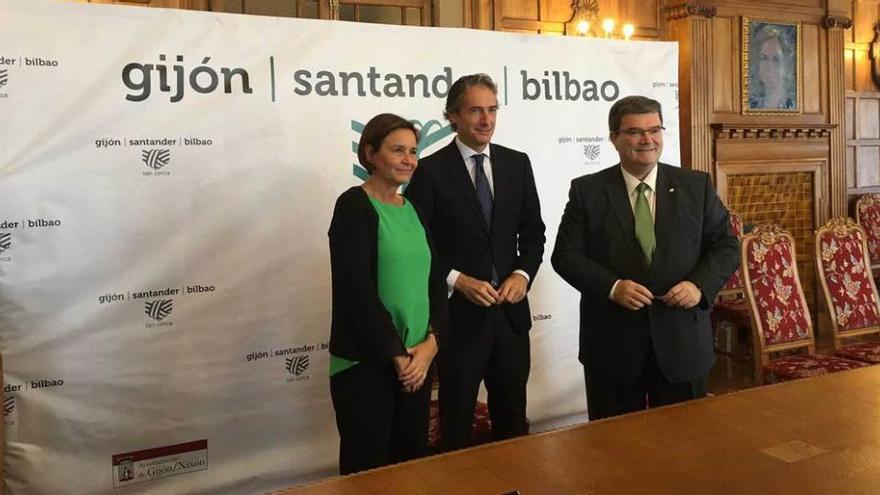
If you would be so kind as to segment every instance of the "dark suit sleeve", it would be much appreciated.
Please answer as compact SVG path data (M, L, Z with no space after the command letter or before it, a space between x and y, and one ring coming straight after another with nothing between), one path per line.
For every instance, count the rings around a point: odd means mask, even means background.
M572 181L568 201L561 220L551 260L554 270L568 283L583 294L585 298L604 301L608 299L608 295L614 283L619 277L590 258L588 248L589 241L585 216L586 207L576 181Z
M430 323L431 327L435 333L441 346L446 344L449 324L448 307L447 285L442 265L436 252L432 247L431 253L432 259L429 283Z
M432 221L435 205L435 194L433 181L427 168L421 166L416 168L410 182L404 191L404 195L412 200L417 207L424 226L428 228L432 225ZM445 285L445 280L450 271L450 267L438 259L437 269L442 276ZM432 252L432 260L436 258Z
M703 222L701 241L701 256L695 268L686 278L696 284L701 290L703 294L703 301L699 304L705 309L714 298L740 264L740 247L738 239L730 232L729 221L729 214L712 186L710 176L705 174L704 192L705 190Z
M545 239L545 225L541 217L540 204L533 172L528 156L523 154L525 161L524 194L523 207L518 228L518 257L515 263L515 268L525 271L530 277L530 285L534 280L543 258Z
M379 298L375 277L371 272L375 261L372 257L375 250L376 235L370 235L370 229L375 227L353 196L344 195L337 201L329 231L332 282L334 294L334 304L342 304L347 324L342 327L349 331L356 331L358 335L346 337L355 341L358 352L364 360L383 360L408 354L389 314Z
M417 208L424 225L430 225L433 216L434 202L434 193L430 178L425 167L416 167L409 183L405 188L404 195L408 198L412 199L417 206Z

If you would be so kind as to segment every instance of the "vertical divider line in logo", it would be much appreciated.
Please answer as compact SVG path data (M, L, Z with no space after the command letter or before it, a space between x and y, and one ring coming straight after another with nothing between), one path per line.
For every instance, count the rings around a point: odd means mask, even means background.
M270 70L271 92L271 101L275 103L275 73L274 60L274 56L270 56Z
M506 107L508 104L508 80L507 67L505 64L504 69L504 103Z

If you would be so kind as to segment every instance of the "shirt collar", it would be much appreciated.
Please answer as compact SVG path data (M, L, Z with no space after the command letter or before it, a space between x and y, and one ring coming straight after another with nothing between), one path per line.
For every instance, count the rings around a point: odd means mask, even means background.
M640 182L643 182L647 184L652 192L656 192L656 185L658 165L656 163L644 180L641 181L637 178L628 172L621 166L620 167L626 186L628 195L631 197L636 188Z
M477 154L481 153L491 160L490 155L490 150L491 146L487 145L483 151L479 152L472 149L460 141L457 135L454 141L465 163L467 163L468 159Z

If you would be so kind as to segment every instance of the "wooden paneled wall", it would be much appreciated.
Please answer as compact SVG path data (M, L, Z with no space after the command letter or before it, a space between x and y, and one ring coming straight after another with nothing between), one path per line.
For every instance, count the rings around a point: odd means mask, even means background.
M739 211L746 224L769 222L779 223L794 235L801 279L811 306L816 307L816 283L813 271L813 232L830 217L846 213L845 141L842 126L845 119L844 101L845 79L843 72L845 29L851 25L847 3L821 0L769 0L745 3L735 0L719 0L712 2L663 2L667 25L666 35L680 43L680 101L682 129L682 161L686 166L714 174L720 196L731 207ZM743 111L743 17L800 24L801 33L802 102L798 113L748 114Z
M845 133L846 153L846 185L851 217L855 215L854 205L859 195L867 193L880 193L880 92L868 91L846 91L846 110Z
M166 8L172 8L196 10L211 10L211 0L67 0L80 3L109 4L144 6Z
M850 215L854 215L854 204L859 195L867 193L880 193L880 89L874 81L869 53L871 41L875 38L875 27L880 17L880 0L854 1L849 5L854 24L852 28L846 32L844 48L845 94L845 124L844 128L845 148L846 189Z
M874 37L874 27L880 18L880 1L876 0L847 1L848 16L853 20L853 27L845 32L845 72L846 90L860 92L864 91L871 92L880 92L880 88L872 81L869 54L870 44Z
M566 32L565 23L572 17L571 0L464 0L474 4L475 12L473 26L483 29L527 33L560 35ZM660 0L598 0L600 18L610 17L616 19L618 24L631 23L637 28L633 37L637 39L657 39L661 37L662 23Z

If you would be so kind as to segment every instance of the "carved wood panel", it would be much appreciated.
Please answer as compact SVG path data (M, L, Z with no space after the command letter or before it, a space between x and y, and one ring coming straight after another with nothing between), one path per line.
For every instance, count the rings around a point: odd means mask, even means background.
M529 32L539 34L565 34L565 24L572 16L571 0L495 0L489 4L480 4L481 8L491 7L492 24L491 29L502 31L519 32ZM661 20L659 0L598 0L600 20L609 17L614 18L620 26L625 23L632 23L636 29L634 39L656 39L660 37ZM477 17L486 15L481 12Z
M848 203L850 207L848 211L852 214L852 205L859 195L867 193L880 193L880 92L863 92L847 91L845 104L846 114L845 142L846 146L846 182Z
M790 232L795 239L796 260L806 299L812 311L816 309L816 280L813 260L815 251L813 233L819 224L816 198L823 188L822 171L827 165L823 160L799 162L780 161L729 163L720 163L717 176L719 192L725 196L728 206L740 213L747 228L763 223L777 223Z

